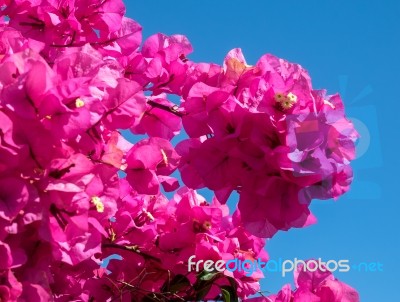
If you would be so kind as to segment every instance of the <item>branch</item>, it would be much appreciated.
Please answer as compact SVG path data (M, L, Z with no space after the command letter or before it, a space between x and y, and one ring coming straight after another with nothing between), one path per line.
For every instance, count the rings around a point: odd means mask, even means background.
M181 117L185 115L184 113L179 111L179 107L176 105L170 107L170 106L165 105L155 102L152 100L148 100L147 103L148 104L153 107L161 109L171 113L179 117Z
M149 260L153 260L159 263L161 263L161 260L158 258L144 252L140 251L138 247L134 245L133 246L129 246L121 245L113 243L103 243L102 246L102 248L110 248L121 249L126 251L130 251L142 256L144 258Z

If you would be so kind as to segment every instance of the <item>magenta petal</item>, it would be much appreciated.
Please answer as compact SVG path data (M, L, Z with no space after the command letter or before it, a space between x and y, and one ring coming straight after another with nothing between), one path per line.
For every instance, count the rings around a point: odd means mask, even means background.
M175 177L163 176L159 175L158 178L159 181L163 187L166 192L169 192L174 191L179 188L179 183L178 179L174 178Z
M51 300L51 295L41 286L37 284L27 283L29 282L24 282L23 285L23 291L21 297L23 299L26 301L46 302Z
M316 295L306 289L301 288L297 290L296 290L293 296L294 296L294 300L292 301L299 302L324 302L324 300L322 300ZM332 302L334 301L330 301L328 302Z
M158 194L159 190L159 182L157 177L155 173L149 170L142 169L144 170L127 170L127 177L126 175L127 180L131 185L134 190L141 194L145 194L154 195Z
M304 268L302 264L300 264L300 265L294 272L294 278L296 287L300 288L304 288L310 291L313 291L317 289L324 281L333 279L333 276L331 272L327 270L323 271L319 270L319 269L313 272L309 271L305 269Z
M252 187L255 193L248 192L250 188L242 193L238 206L241 213L243 223L248 230L253 234L262 237L271 237L279 230L287 230L293 227L303 227L308 223L312 222L313 218L307 218L311 215L308 207L308 203L301 203L299 197L299 187L288 182L278 177L267 177L269 178L257 180L253 180L254 186Z
M342 286L340 282L335 280L325 280L325 282L319 286L316 292L316 293L321 299L323 301L342 302L343 300L343 293Z
M25 207L28 202L30 198L31 193L27 186L23 180L17 178L13 178L9 177L0 179L0 217L7 220L11 220L16 217L21 210Z
M11 266L13 262L13 259L12 259L10 247L5 243L0 242L0 270L8 270Z
M141 146L135 145L130 151L127 155L127 163L129 168L136 169L155 169L158 164L162 161L162 154L159 147L154 145L145 145Z

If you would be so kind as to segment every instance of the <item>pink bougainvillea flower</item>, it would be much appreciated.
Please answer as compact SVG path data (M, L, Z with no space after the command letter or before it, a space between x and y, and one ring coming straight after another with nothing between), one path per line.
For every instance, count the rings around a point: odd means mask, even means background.
M294 295L296 301L307 301L312 298L316 301L326 302L331 301L359 302L359 297L357 292L352 288L346 284L334 278L334 275L325 268L324 270L318 269L313 272L308 271L303 269L305 265L301 264L294 273L295 283L299 290ZM308 260L306 265L310 265Z
M33 119L37 117L38 113L38 108L43 100L44 94L53 84L54 75L52 71L45 61L38 55L29 50L11 55L2 64L6 66L5 73L2 77L3 80L1 94L2 98L1 105L8 108L23 118ZM38 73L43 75L43 77L37 77Z
M93 0L0 0L0 301L106 301L118 299L122 301L163 300L221 300L228 294L244 300L260 290L261 270L210 272L188 272L188 259L194 255L199 260L269 260L265 248L266 240L280 230L306 226L316 221L308 208L312 199L337 198L348 190L352 179L351 161L355 158L355 142L358 137L353 125L346 117L340 96L313 89L309 75L303 67L268 54L261 57L254 66L248 65L241 49L232 49L221 64L191 62L187 57L193 49L186 36L157 34L151 36L142 44L142 27L136 22L126 17L122 0L97 1ZM278 302L359 302L357 292L325 271L305 272L298 270L295 274L295 291L286 284L279 293L263 300ZM238 207L232 216L226 203L234 190L239 194ZM215 197L209 202L195 191L205 187L214 191ZM111 261L105 272L101 263L113 255L119 255L125 261ZM182 125L189 138L173 146ZM174 173L178 168L186 188L181 186ZM141 141L136 135L131 143L129 133L148 135ZM170 201L162 192L174 192Z
M5 12L10 18L9 25L21 31L26 37L60 47L73 45L80 42L95 42L99 40L99 36L96 31L100 32L102 36L107 36L109 33L117 31L121 28L122 19L125 12L125 6L121 0L106 1L101 3L94 1L65 1L60 4L53 1L42 0L44 1L31 1L16 2L12 1L6 8Z
M12 265L13 261L10 248L7 244L0 242L0 269L3 270L8 270Z
M62 212L54 206L51 206L51 217L48 218L48 229L43 231L48 233L48 237L46 238L52 245L52 255L57 261L61 261L71 265L75 265L91 257L96 253L100 253L102 236L108 235L98 222L92 218L88 218L87 213L70 217L67 215L61 215Z
M222 73L222 68L220 65L211 63L196 63L194 61L188 71L187 77L183 87L182 88L182 93L183 101L186 100L187 96L193 85L197 83L203 83L209 86L214 87L218 86L220 74Z
M334 278L334 276L326 268L322 267L317 268L312 272L305 269L303 264L300 264L294 272L294 276L296 289L292 291L290 284L285 285L276 295L271 295L261 301L276 302L310 302L308 301L317 302L358 302L360 301L358 293L348 285ZM305 262L308 265L316 264L309 260ZM250 299L247 301L258 301L256 299Z
M149 59L145 74L151 84L152 84L151 89L155 95L163 92L180 94L185 80L189 64L188 64L186 56L192 51L192 46L186 37L181 35L173 35L169 37L162 34L157 34L150 37L144 42L141 53L142 53L144 57Z
M7 58L7 56L27 49L31 49L37 53L43 50L45 44L35 40L29 39L24 38L21 32L10 27L7 27L6 30L2 30L0 33L0 41L1 39L0 48L0 61Z
M254 234L261 237L271 237L279 230L287 230L292 227L303 227L316 222L315 219L308 209L308 204L309 200L300 199L301 188L295 185L289 183L277 177L272 176L261 181L254 180L256 185L253 187L254 193L249 193L247 190L241 194L241 199L239 203L239 207L243 223L246 228Z
M183 116L182 121L186 131L190 137L198 137L212 133L212 131L207 124L207 115L206 106L210 97L218 98L219 94L214 94L212 93L218 91L218 89L207 85L201 82L200 82L193 85L190 90L187 97L184 101L182 105L184 109L186 114Z
M15 177L4 177L0 179L0 218L10 221L14 219L19 215L23 214L23 208L30 202L34 202L37 197L37 193L34 187L30 184L25 182L23 179Z
M291 302L293 299L293 295L290 284L287 284L282 287L282 289L277 293L279 294L275 295L269 296L267 301L264 302Z
M91 0L80 1L80 2L75 14L77 18L82 24L84 29L86 27L88 31L95 29L99 30L100 32L104 31L109 32L114 32L120 29L123 16L125 13L125 6L122 0L118 0L106 1L98 3L97 1Z
M151 194L156 195L159 191L160 182L156 175L168 176L177 168L179 160L179 156L174 149L169 141L159 138L150 138L136 143L127 155L127 167L126 171L127 175L127 179L131 186L140 193Z
M253 69L251 66L247 65L246 61L242 52L240 48L236 48L228 52L225 58L223 65L223 72L221 84L223 86L230 86L232 90L238 83L242 76L246 74L246 71Z
M22 283L18 281L11 270L2 270L0 273L1 278L0 287L0 298L4 301L16 301L20 297L23 290L23 288Z
M107 111L105 114L104 122L107 127L113 130L118 129L127 129L138 124L143 113L146 107L146 102L142 88L138 83L122 78L118 80L118 86L114 89L109 89L110 93L107 100L102 103L107 107Z
M48 289L43 288L41 285L24 282L23 285L23 290L20 298L23 299L27 300L29 299L40 302L45 302L50 300L51 299L51 295L49 294Z
M175 136L179 134L181 127L181 118L177 115L165 110L165 108L171 108L172 111L174 107L178 107L175 104L167 100L165 94L160 95L151 97L151 103L148 102L146 111L144 111L139 124L131 129L133 133L140 134L147 133L151 137L157 137L164 138L170 140ZM162 110L160 107L164 108Z
M0 110L0 173L4 172L17 166L24 162L28 155L28 151L23 145L19 145L15 140L16 135L15 122L7 115Z
M308 72L299 65L291 63L271 55L264 55L254 67L248 66L240 49L233 49L225 58L223 69L218 81L212 82L212 86L204 83L201 79L208 80L206 76L199 73L200 82L189 81L182 102L185 113L183 117L183 126L192 139L180 143L176 148L182 157L180 169L184 183L195 188L207 187L215 191L221 202L225 202L233 190L240 191L239 205L245 225L261 236L271 236L279 230L286 230L291 227L304 227L316 220L309 214L308 205L313 198L326 199L339 196L348 190L352 177L350 162L354 157L354 144L358 136L351 122L345 118L342 102L338 96L326 96L324 90L313 90ZM280 179L289 190L282 187L282 191L293 192L283 198L266 195L262 188L271 188L268 184L271 179ZM248 179L260 184L256 189ZM263 213L271 213L269 219ZM269 210L261 211L261 208L268 208L269 203ZM281 205L288 210L282 211Z
M100 31L100 38L108 42L106 43L102 43L94 46L104 55L111 56L115 58L125 57L130 55L136 51L139 47L141 43L142 39L142 29L140 25L135 21L129 18L123 17L121 23L120 28L116 31L109 32L107 31Z

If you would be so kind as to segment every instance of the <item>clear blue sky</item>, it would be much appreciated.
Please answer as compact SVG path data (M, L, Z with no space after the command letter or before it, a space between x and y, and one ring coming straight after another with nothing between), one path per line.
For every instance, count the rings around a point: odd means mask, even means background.
M138 21L144 28L144 38L156 32L185 34L193 44L194 53L189 57L196 61L221 63L226 53L233 48L241 46L249 64L254 64L263 53L270 53L301 64L311 73L314 88L327 88L330 93L340 92L344 98L348 115L354 120L362 137L359 143L359 158L354 162L355 178L351 191L337 201L313 201L312 209L320 221L309 228L280 233L267 243L267 249L272 259L314 258L331 259L349 259L352 264L375 261L383 264L383 272L362 272L353 270L335 275L359 290L362 302L391 301L400 301L398 292L400 244L399 227L400 199L396 193L400 186L399 170L400 166L399 146L400 130L399 122L400 88L400 1L376 0L297 1L293 0L279 1L256 0L248 1L175 0L171 1L127 1L128 16ZM283 278L277 273L271 273L262 282L262 289L274 292L287 282L291 282L293 277Z

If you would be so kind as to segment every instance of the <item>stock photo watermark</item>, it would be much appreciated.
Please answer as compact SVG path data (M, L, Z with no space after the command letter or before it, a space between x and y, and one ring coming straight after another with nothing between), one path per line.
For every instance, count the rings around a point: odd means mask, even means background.
M244 272L246 276L250 276L255 272L259 270L265 272L280 272L282 277L284 277L289 273L299 269L304 271L313 272L318 270L324 272L328 271L332 273L335 272L348 272L352 270L362 272L383 272L383 264L379 262L362 262L355 264L350 264L350 261L345 259L324 261L320 258L305 261L300 259L295 258L292 260L288 259L284 260L280 258L277 260L271 259L267 261L262 261L261 259L247 260L236 259L212 261L214 260L196 260L196 256L192 255L188 260L188 272L200 272L203 270L207 272L221 272L226 270L232 272Z

